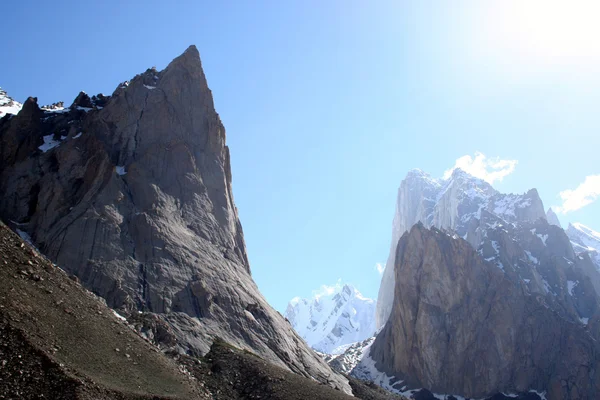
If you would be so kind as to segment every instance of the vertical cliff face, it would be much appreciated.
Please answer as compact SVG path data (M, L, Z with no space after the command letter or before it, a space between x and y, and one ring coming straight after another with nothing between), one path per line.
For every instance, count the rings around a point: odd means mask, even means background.
M558 296L576 296L577 287L585 283L568 282L576 272L567 268L554 284L546 283L554 293L549 296L529 290L527 286L534 278L522 278L520 285L498 266L498 260L491 256L486 260L467 242L457 236L435 229L429 230L419 223L402 237L398 243L395 261L395 298L389 320L371 347L370 355L379 370L399 379L398 388L425 387L439 393L451 393L477 398L500 392L526 392L530 390L547 391L547 399L591 399L600 391L599 348L589 329L567 310L559 312L546 300ZM566 247L556 249L552 259L557 260L559 251L570 252ZM502 251L498 258L508 259L510 251ZM597 311L590 325L597 324ZM586 280L587 290L592 290ZM593 304L598 299L587 300Z
M400 187L392 238L392 247L379 292L377 315L381 331L354 371L359 375L369 370L369 376L382 377L384 385L400 392L423 387L438 393L448 393L478 398L502 392L509 393L536 391L547 392L551 399L592 398L598 387L598 351L596 344L600 319L600 274L594 262L595 252L590 240L595 237L591 230L562 230L554 212L545 213L541 200L535 188L521 195L499 193L488 184L456 169L448 180L436 180L420 171L411 171Z
M24 233L50 258L80 279L83 284L106 299L110 306L132 312L138 310L154 314L154 319L175 338L170 344L181 351L205 352L216 335L303 375L309 375L347 390L347 382L333 372L310 351L285 320L266 303L251 277L241 226L232 197L229 151L225 143L225 130L215 109L196 48L192 46L161 72L151 69L118 86L112 96L88 96L82 92L68 109L58 105L40 108L34 98L29 98L18 115L0 118L0 146L2 153L0 168L0 191L5 194L0 201L0 216Z
M392 240L390 254L382 277L377 306L377 326L382 327L386 322L392 307L394 288L394 278L395 250L401 235L409 230L415 224L420 222L426 226L455 231L459 236L464 238L476 248L480 244L483 228L478 230L482 212L486 212L508 223L530 222L546 218L542 202L535 188L522 195L506 194L499 193L486 182L470 175L457 168L448 179L434 179L420 170L412 170L402 182L399 189L392 231Z

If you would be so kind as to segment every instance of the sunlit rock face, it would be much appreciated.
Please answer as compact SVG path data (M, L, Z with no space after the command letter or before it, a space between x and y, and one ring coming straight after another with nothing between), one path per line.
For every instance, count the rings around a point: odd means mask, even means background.
M144 311L141 328L166 347L195 354L206 352L216 336L291 370L349 391L346 379L335 373L307 346L280 314L272 309L259 292L251 276L242 229L232 195L230 157L225 141L225 129L214 106L197 50L193 45L161 71L150 69L119 85L111 96L80 94L69 108L59 104L40 108L35 98L28 99L16 116L9 115L0 119L0 216L31 238L35 245L64 269L78 277L84 285L105 299L110 306L134 315Z

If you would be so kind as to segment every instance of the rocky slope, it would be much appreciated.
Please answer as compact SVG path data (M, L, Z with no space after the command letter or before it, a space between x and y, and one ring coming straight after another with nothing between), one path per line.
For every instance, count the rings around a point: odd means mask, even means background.
M364 297L358 290L350 285L338 285L329 293L321 294L312 299L294 298L288 305L285 316L299 335L313 348L320 352L330 354L338 354L342 352L350 345L370 337L375 333L375 301Z
M149 340L136 332L135 319L127 320L106 306L103 300L82 287L74 276L70 276L31 247L0 222L0 361L0 398L13 399L125 400L200 399L272 399L285 400L302 399L343 400L353 398L339 390L274 365L251 351L239 349L216 337L207 355L201 358L170 351L162 352ZM399 398L351 377L350 383L354 397L367 400L390 400Z
M27 236L49 258L80 279L84 285L127 316L143 311L137 326L167 349L197 355L207 353L216 335L238 347L245 348L282 367L349 392L347 380L335 373L295 334L289 323L269 306L258 290L251 277L242 230L232 196L229 150L225 144L225 130L216 112L196 48L192 46L160 72L151 69L119 85L111 96L89 96L82 92L69 108L59 104L40 108L35 98L29 97L16 117L9 115L0 119L0 192L5 194L0 200L0 217Z
M198 388L176 364L139 336L99 298L83 288L71 277L32 248L0 222L0 357L3 361L0 367L0 394L1 398L98 399L120 398L129 399L175 398L186 399L210 398L207 392Z
M419 223L399 240L395 260L395 298L390 318L361 363L375 362L376 369L393 378L390 385L401 391L411 388L425 387L437 393L452 393L478 398L500 392L547 392L547 399L592 399L600 390L599 347L595 338L599 321L597 311L588 326L575 320L578 310L575 301L576 314L567 308L558 309L549 302L555 297L564 297L564 286L557 288L549 282L549 291L557 291L549 295L533 290L528 286L535 278L521 285L508 273L499 268L499 263L508 263L503 252L487 260L462 238L434 228L430 230ZM563 265L554 271L560 271L565 267L564 276L557 276L558 280L567 278L575 270ZM571 288L572 293L583 284L587 294L592 283L580 281ZM541 260L541 266L558 261L559 254L548 260ZM569 248L557 248L556 253L573 251ZM512 243L501 243L499 249L509 247Z
M333 400L347 400L353 398L348 395L327 386L289 372L265 362L259 357L247 351L242 351L218 340L213 345L209 353L199 362L187 356L178 356L178 361L210 391L215 400L252 399L297 400L314 399ZM349 377L354 398L366 400L406 400L406 398L389 393L374 385Z

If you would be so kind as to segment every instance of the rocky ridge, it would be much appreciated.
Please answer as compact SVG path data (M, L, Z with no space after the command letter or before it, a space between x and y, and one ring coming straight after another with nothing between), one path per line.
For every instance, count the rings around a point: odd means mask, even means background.
M24 234L47 256L77 278L88 288L126 316L137 315L139 329L151 336L166 350L198 355L206 353L217 335L237 347L247 349L282 367L349 392L347 380L330 369L295 333L287 321L268 305L252 280L241 226L232 197L229 150L225 143L225 130L214 107L197 49L193 45L161 71L151 69L119 85L111 96L89 96L82 92L69 107L59 104L40 108L35 98L28 98L18 115L0 118L0 192L7 194L0 199L0 217Z
M7 115L13 115L17 114L21 109L23 105L21 103L17 102L13 99L0 87L0 118L1 118Z
M0 357L3 361L0 366L0 397L5 398L34 399L44 398L79 399L164 399L168 398L189 399L210 398L208 393L199 387L171 360L134 332L123 319L107 307L103 300L80 286L75 277L70 276L30 246L0 222Z
M562 226L556 214L552 209L553 208L548 208L547 212L546 213L546 218L549 224L557 226L561 228L562 228Z
M342 352L350 345L372 336L375 331L375 312L376 302L363 296L357 289L350 285L337 284L329 293L320 293L312 299L295 298L289 303L284 315L288 319L295 330L311 347L320 352L330 354L338 354Z
M401 399L367 383L349 377L353 397L311 378L306 378L270 363L254 353L240 349L216 338L207 354L200 356L185 355L174 351L160 351L149 338L138 332L134 319L127 319L107 307L103 299L83 288L74 276L70 276L42 255L0 222L0 360L0 398L16 399L122 400L205 399L268 399L287 400L312 398L316 400L345 399L384 400Z
M599 233L580 223L573 223L568 226L566 232L576 253L582 257L590 257L594 262L597 269L600 270L600 233Z

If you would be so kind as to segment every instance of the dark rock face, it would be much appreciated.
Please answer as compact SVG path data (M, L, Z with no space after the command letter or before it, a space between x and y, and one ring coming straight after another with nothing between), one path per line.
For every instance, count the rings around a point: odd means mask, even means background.
M80 94L69 109L40 109L33 98L28 99L18 116L0 119L0 212L0 216L31 236L36 246L58 264L78 277L84 285L105 299L109 306L131 312L140 311L155 313L162 323L150 326L170 326L169 346L181 351L206 353L216 335L239 347L251 349L266 359L300 373L348 390L347 381L331 371L302 341L280 315L267 304L251 278L242 229L232 195L229 151L225 143L225 130L215 109L196 48L192 46L160 72L151 69L118 86L111 97Z
M542 202L536 189L532 189L521 195L499 193L490 184L456 168L448 179L434 179L423 171L417 170L410 171L401 184L399 189L392 231L392 242L388 259L382 278L377 303L377 326L382 327L386 322L392 307L394 288L394 270L396 248L400 237L416 223L421 222L426 226L452 231L464 238L476 249L480 244L486 226L480 228L480 221L484 214L506 224L532 222L546 218Z
M551 234L536 229L560 230L542 220L538 228L528 227L515 235L533 234L530 240L547 241L536 244L550 250L539 249L539 256L548 272L535 272L544 276L552 294L542 293L515 280L526 272L513 267L523 249L516 245L512 248L506 243L501 243L498 254L480 254L465 240L437 229L428 230L421 224L416 225L400 239L396 252L394 304L389 320L371 347L370 355L379 370L403 380L411 388L425 387L436 393L453 393L476 398L494 395L498 392L524 393L532 389L547 391L547 399L592 399L600 392L599 347L593 336L597 319L597 299L590 280L579 274L582 292L592 292L591 299L578 302L576 288L564 282L577 270L571 265L557 265L560 257L572 263L572 248L561 245L560 240L549 244ZM583 313L595 313L588 327L576 320ZM549 300L560 297L574 297L570 301ZM595 310L586 309L582 304L592 304ZM556 284L547 281L553 272ZM488 239L499 242L503 239L499 236ZM536 280L533 276L527 279L529 284ZM522 238L518 243L526 243L528 239ZM504 271L497 264L503 263Z

